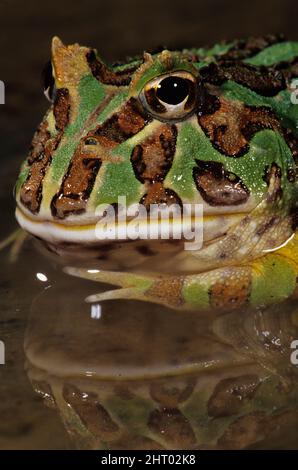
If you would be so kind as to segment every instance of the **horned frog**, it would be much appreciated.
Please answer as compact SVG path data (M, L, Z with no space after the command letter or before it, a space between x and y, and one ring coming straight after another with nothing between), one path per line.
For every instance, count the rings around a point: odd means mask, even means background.
M219 44L213 47L178 51L163 50L109 66L105 64L93 49L75 44L66 47L56 36L52 43L52 57L45 74L45 90L51 105L34 136L29 154L21 169L16 186L16 217L22 228L45 241L48 246L60 253L69 250L80 255L88 250L112 252L114 256L134 263L134 269L125 269L126 262L119 263L121 270L103 270L99 259L97 269L74 267L65 268L69 274L121 287L86 298L91 302L122 298L149 301L180 309L236 308L248 302L254 306L276 303L295 294L298 263L296 228L297 222L297 194L298 112L294 79L298 76L298 42L288 42L278 35ZM116 206L119 196L125 196L128 206L139 202L147 208L152 204L203 204L204 245L197 251L185 251L172 240L173 251L168 250L171 240L155 249L154 242L141 240L106 245L96 238L94 228L97 222L96 207L101 204ZM144 257L154 257L153 269L145 270Z

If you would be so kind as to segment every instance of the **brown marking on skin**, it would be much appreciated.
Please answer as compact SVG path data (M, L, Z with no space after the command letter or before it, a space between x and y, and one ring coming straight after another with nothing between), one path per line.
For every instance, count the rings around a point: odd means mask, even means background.
M56 128L59 132L63 132L63 131L67 124L69 119L70 105L70 99L69 92L67 88L61 88L56 91L56 97L54 105L53 112L55 118L55 122Z
M48 124L47 120L44 120L39 126L36 131L34 135L30 146L29 153L27 160L28 165L32 165L34 161L40 159L40 157L44 151L45 146L46 142L50 139L50 134L48 130Z
M204 83L219 85L228 80L234 81L264 96L274 96L281 91L285 89L287 85L283 73L271 67L259 66L254 66L240 62L221 60L217 63L214 62L207 66L200 69L200 74Z
M70 106L68 89L62 88L57 91L55 102L53 108L53 112L56 122L57 135L50 139L50 134L47 129L48 125L47 120L43 121L33 138L28 159L28 163L30 167L27 179L23 184L20 191L20 201L33 213L38 213L41 204L42 196L42 183L47 170L51 162L53 152L55 151L59 144L68 121Z
M217 442L218 446L225 449L242 449L250 446L271 436L280 436L284 429L294 429L297 425L298 414L297 410L283 410L270 416L261 411L255 411L245 415L241 416L231 423Z
M172 190L168 188L164 188L163 184L161 182L157 182L152 184L148 187L148 192L140 199L140 204L142 204L149 210L151 204L165 204L169 206L173 204L177 204L182 208L182 202L178 195Z
M161 437L170 446L181 449L182 448L191 448L196 442L196 438L193 430L187 418L176 408L165 408L161 409L157 409L151 412L148 421L148 426L151 432Z
M86 54L86 58L92 73L95 78L102 83L107 85L124 86L128 86L131 81L132 75L137 68L137 66L132 66L120 71L114 71L108 68L107 65L102 62L98 59L94 50L90 49Z
M214 94L210 93L211 90L209 89L208 85L204 86L203 87L201 83L198 87L197 100L197 112L198 116L212 115L213 114L220 109L221 103L218 97Z
M213 206L232 205L237 205L245 203L249 197L249 191L238 176L225 170L223 164L219 162L196 160L198 166L193 168L193 175L196 186L202 197L207 203Z
M260 381L257 375L248 374L239 377L223 379L216 386L208 402L208 415L215 418L225 417L240 413L242 408L248 403L246 402L253 398L260 384Z
M280 179L282 174L281 169L276 163L273 163L270 168L268 165L265 169L265 173L263 177L264 181L266 182L267 186L269 186L272 176L274 176Z
M76 387L70 384L65 384L63 388L63 398L72 408L79 417L83 424L88 430L90 433L104 441L109 441L114 440L119 437L119 426L111 417L104 407L99 403L97 395L93 392L83 393Z
M101 165L101 160L97 158L86 158L86 155L82 151L82 141L76 151L72 159L67 172L64 177L59 193L53 197L51 204L52 214L57 218L61 219L70 214L79 214L85 211L88 199L94 185L95 180Z
M280 124L273 111L266 107L256 107L245 105L239 102L227 100L221 96L220 101L220 108L212 115L198 115L198 121L206 134L210 139L215 148L225 155L233 157L239 157L248 151L249 147L249 142L255 133L263 129L273 129L281 132Z
M275 225L278 225L280 222L280 218L276 216L272 216L267 220L260 226L259 225L255 233L255 234L260 237L267 231Z
M92 137L102 145L106 147L113 147L123 142L139 132L150 122L151 118L146 114L142 110L135 98L131 98L120 110L119 112L114 114L94 130L90 131L87 135L87 138Z
M160 299L170 305L179 307L183 302L181 295L181 293L183 286L183 277L176 277L172 279L162 279L158 280L145 292L145 296L147 295L156 299Z
M181 403L185 402L192 394L196 383L196 378L190 377L192 378L187 379L184 381L174 379L163 381L155 381L151 383L150 388L150 392L151 398L157 402L162 406L166 408L174 408L178 407Z
M39 158L34 161L31 166L26 180L23 184L20 190L20 199L22 204L30 211L34 214L38 212L40 207L42 196L42 182L46 172L46 170L49 165L51 160L50 153L44 150L39 156Z
M210 302L211 306L217 308L237 308L243 305L248 301L251 289L251 279L248 273L243 273L240 279L232 278L227 278L221 281L217 281L209 290L209 294Z
M124 106L120 109L118 117L118 122L119 126L126 135L132 136L136 134L145 127L144 126L152 119L144 111L138 100L132 97Z
M279 70L284 76L288 84L290 84L290 81L298 76L298 57L296 57L291 60L287 61L282 61L278 63L273 65L274 70Z
M246 39L237 40L236 42L225 54L218 56L219 59L228 60L243 60L253 56L270 46L285 41L284 35L279 34L274 35L273 34L260 37L250 37Z
M177 132L176 126L172 125L164 124L154 133L148 137L140 144L133 149L131 156L131 161L136 177L143 183L146 181L151 183L164 180L172 164L175 152Z

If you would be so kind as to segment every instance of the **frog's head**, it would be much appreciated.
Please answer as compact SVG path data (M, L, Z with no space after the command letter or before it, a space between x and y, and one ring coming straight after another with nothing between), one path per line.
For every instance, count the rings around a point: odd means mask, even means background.
M17 217L23 227L42 238L83 241L84 227L89 227L86 239L90 241L90 229L96 221L96 207L100 204L117 204L118 196L125 196L127 205L141 202L147 207L152 203L196 203L203 204L205 218L213 224L212 236L217 236L220 229L214 231L214 221L224 229L238 217L251 211L266 198L271 179L278 179L279 190L274 192L280 200L277 205L289 208L292 197L295 163L278 115L278 107L287 84L282 73L273 72L263 67L261 78L258 68L228 56L228 46L216 55L197 51L171 52L167 50L154 54L145 53L143 58L108 67L98 56L95 50L77 45L66 46L57 38L53 38L52 59L45 73L45 89L51 106L34 136L29 155L22 167L16 187Z

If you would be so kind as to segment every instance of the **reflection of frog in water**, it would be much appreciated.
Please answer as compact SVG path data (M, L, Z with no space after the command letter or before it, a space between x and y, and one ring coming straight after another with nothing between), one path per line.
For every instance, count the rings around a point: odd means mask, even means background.
M47 290L34 302L25 342L28 375L36 392L44 398L44 402L59 412L66 428L79 448L108 449L169 449L273 447L288 447L297 434L298 414L298 396L297 391L298 369L290 363L291 342L298 337L297 316L293 302L284 303L281 311L279 306L258 310L248 309L213 317L186 312L182 315L159 306L144 304L139 312L136 308L127 309L126 303L118 302L116 310L113 303L103 304L102 309L97 311L97 319L92 319L87 305L81 299L81 292L74 291L73 296L68 296L70 280L66 278L53 288Z
M69 269L72 274L120 286L121 288L90 297L91 301L119 298L133 298L185 309L230 308L249 302L254 306L277 303L295 293L297 274L297 241L294 235L297 222L297 189L296 172L298 107L291 102L291 82L297 75L298 43L281 41L278 37L271 37L218 45L210 49L195 49L173 52L166 50L109 67L97 55L93 49L77 45L64 46L58 38L53 39L52 59L45 76L47 94L52 104L34 136L29 156L23 165L16 185L17 219L27 231L44 240L54 250L83 254L85 250L97 249L97 257L102 253L95 233L96 207L100 204L117 205L118 196L125 196L128 205L140 202L147 208L153 203L178 204L201 203L204 208L204 246L199 251L184 251L174 244L174 252L165 259L152 241L135 245L135 251L127 258L141 261L138 272L102 271L100 259L97 270ZM108 252L102 245L104 256L109 257L114 248L119 261L125 257L126 248L131 249L131 243L111 245ZM153 257L154 273L148 271L142 261L147 257ZM121 270L127 264L119 262Z

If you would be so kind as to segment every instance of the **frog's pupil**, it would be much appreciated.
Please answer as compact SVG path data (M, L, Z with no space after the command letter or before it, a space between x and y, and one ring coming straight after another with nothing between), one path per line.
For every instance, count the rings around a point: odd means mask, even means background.
M163 79L159 84L157 88L156 93L157 98L165 103L172 105L178 104L184 101L184 99L188 96L189 92L189 80L180 77L175 76L169 77Z

